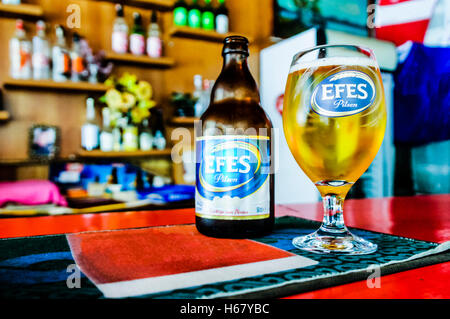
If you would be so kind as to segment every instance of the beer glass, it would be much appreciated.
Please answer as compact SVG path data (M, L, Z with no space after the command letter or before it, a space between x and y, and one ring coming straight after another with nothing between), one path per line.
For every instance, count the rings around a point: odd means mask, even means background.
M368 254L376 251L377 245L355 235L348 230L344 223L343 206L345 197L352 186L370 165L382 144L386 123L386 112L383 86L379 69L373 53L370 49L349 45L324 45L305 50L294 56L286 86L283 110L283 126L286 139L291 152L301 168L318 189L323 199L324 215L322 224L316 232L305 236L297 237L293 240L293 245L298 248L316 253L355 254Z

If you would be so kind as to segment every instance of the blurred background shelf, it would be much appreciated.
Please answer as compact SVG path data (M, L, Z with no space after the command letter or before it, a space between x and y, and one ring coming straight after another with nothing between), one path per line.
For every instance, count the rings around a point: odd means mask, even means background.
M32 89L55 90L71 91L86 92L103 92L107 90L108 86L100 83L78 82L57 82L49 80L28 80L8 79L4 81L4 87L8 89Z
M4 110L0 110L0 121L6 121L10 119L10 114L9 112Z
M172 9L174 4L174 0L130 0L126 1L120 0L94 0L92 1L103 2L119 3L123 5L142 8L149 9L155 9L161 11L168 11Z
M76 158L68 157L57 157L57 158L46 160L35 159L31 158L5 159L0 159L0 167L10 167L31 166L48 166L48 165L53 163L72 162L76 161Z
M169 57L153 58L144 55L142 56L138 56L131 54L119 54L112 52L107 52L105 58L110 61L118 63L127 64L133 64L152 67L159 68L169 68L174 67L175 63L174 59Z
M195 121L199 120L201 118L193 117L175 117L171 119L171 124L182 125L194 125Z
M238 33L230 32L226 34L222 34L217 32L208 30L198 29L187 27L175 26L177 27L173 27L169 30L169 34L174 37L186 38L206 41L217 42L222 42L227 36L239 34ZM247 37L250 43L251 39Z
M20 18L27 17L38 18L43 17L44 13L43 9L40 5L26 4L15 5L1 4L0 2L0 17L5 16L3 17Z
M167 156L171 154L171 149L165 149L161 150L137 151L116 151L106 152L99 150L88 151L82 150L78 151L78 156L82 158L102 158L106 159L111 158L139 158L148 157L163 156Z

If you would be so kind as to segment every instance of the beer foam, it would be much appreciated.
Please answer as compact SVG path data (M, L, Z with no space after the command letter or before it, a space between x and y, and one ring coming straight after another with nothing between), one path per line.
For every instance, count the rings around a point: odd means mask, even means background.
M378 69L378 66L376 61L372 59L363 57L329 57L331 58L326 58L314 60L315 61L297 63L291 66L289 74L301 70L305 69L316 68L324 66L351 66L372 67Z

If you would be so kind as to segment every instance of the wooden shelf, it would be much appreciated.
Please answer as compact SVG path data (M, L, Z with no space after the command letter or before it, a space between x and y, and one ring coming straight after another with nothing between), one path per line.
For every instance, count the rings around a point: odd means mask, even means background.
M29 4L12 5L2 4L0 2L0 16L4 16L16 18L25 17L29 17L38 18L43 17L44 12L41 6Z
M138 7L148 9L155 9L161 11L169 11L173 8L174 4L174 0L130 0L126 1L120 0L94 0L92 1L103 2L120 3L127 6Z
M47 166L52 163L59 163L72 162L76 160L76 158L63 158L57 157L57 158L46 160L42 160L29 158L17 159L0 159L0 167L10 167L31 166Z
M166 149L162 150L138 151L118 151L104 152L100 150L96 150L90 151L81 150L78 152L78 156L84 158L100 158L104 159L113 158L137 158L148 157L163 156L167 156L171 154L171 149Z
M222 42L226 37L231 35L235 35L237 33L232 33L222 34L214 31L199 29L183 26L175 26L170 29L169 34L174 37L188 38L193 39L208 41L217 42ZM249 42L252 41L248 38Z
M0 121L6 121L10 119L10 114L9 112L4 110L0 110Z
M194 125L195 121L199 120L199 118L195 117L175 117L171 119L171 124L182 125Z
M107 90L108 86L99 83L95 84L87 82L73 82L69 81L65 82L57 82L49 80L28 80L8 79L4 81L4 87L10 89L25 89L48 90L61 90L65 91L88 92L103 92Z
M175 60L169 57L153 58L144 55L142 56L138 56L131 54L120 54L112 52L107 52L105 58L108 60L125 64L134 64L143 65L151 67L162 68L168 68L173 67L175 64Z

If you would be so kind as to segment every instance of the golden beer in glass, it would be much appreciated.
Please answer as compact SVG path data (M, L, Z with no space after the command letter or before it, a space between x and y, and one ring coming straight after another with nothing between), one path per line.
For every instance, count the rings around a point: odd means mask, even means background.
M288 145L299 166L317 187L323 199L324 209L324 218L321 227L313 234L295 238L292 243L298 248L318 253L366 254L376 251L376 245L350 233L344 224L343 205L345 197L352 186L369 166L375 157L383 141L386 123L386 112L384 94L380 71L372 51L370 49L347 45L331 45L316 47L299 53L294 56L286 86L283 110L283 128Z

